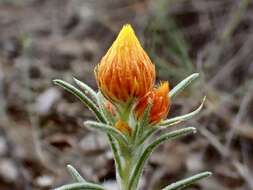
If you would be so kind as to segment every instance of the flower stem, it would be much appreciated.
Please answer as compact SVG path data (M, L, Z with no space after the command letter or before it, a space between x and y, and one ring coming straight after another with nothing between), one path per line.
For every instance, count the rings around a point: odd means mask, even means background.
M123 145L124 146L120 146L122 154L122 175L118 182L118 183L120 186L120 190L137 190L132 188L131 189L130 184L131 184L130 182L131 174L133 173L135 166L135 164L137 160L137 155L140 155L141 151L141 147L137 148L127 147Z

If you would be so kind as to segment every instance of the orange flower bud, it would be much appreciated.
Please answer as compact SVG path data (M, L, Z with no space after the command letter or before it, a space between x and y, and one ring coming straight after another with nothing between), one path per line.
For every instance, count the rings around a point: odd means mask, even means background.
M97 82L99 87L102 92L109 100L120 101L124 102L132 98L139 98L143 96L152 89L155 81L155 67L152 63L150 59L142 47L130 25L124 25L117 38L112 45L106 54L102 59L95 69L95 74Z
M168 82L162 82L159 87L155 88L144 96L144 97L140 99L140 100L137 104L135 111L137 118L140 118L145 110L147 106L149 101L150 101L152 105L149 115L149 122L152 123L157 123L166 117L168 113L170 106L170 100L168 94L169 90L169 86Z
M105 105L105 107L110 114L114 116L116 115L116 110L113 104L110 102L106 100Z
M132 130L128 125L127 123L120 119L121 120L119 120L116 122L115 127L120 131L129 135L130 137L132 134Z

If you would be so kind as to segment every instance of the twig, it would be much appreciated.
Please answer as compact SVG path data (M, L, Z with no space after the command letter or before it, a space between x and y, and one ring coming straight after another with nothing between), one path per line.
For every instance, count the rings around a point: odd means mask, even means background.
M253 40L253 35L252 35L248 37L247 41L234 57L231 58L230 61L227 62L210 81L211 82L208 82L209 85L214 86L220 81L221 81L225 78L238 66L238 62L243 58L243 59L249 57L247 56L252 56L251 54L252 50L251 48Z
M7 120L6 107L6 102L4 96L4 85L3 83L4 79L4 75L3 68L1 64L1 61L0 64L0 106L1 104L0 109L0 116L1 120Z
M247 183L249 185L250 189L253 189L253 180L252 182L253 177L251 173L246 166L237 161L234 161L233 164L235 168L236 168L238 172L244 179Z
M215 135L205 128L199 128L199 130L201 133L201 134L205 136L209 141L218 151L223 157L227 157L227 153L225 148L216 137Z
M231 163L235 168L240 175L245 181L249 186L251 190L253 187L252 176L248 169L242 164L238 161L233 158L234 157L229 156L229 161L231 161ZM210 143L223 157L227 157L228 159L228 152L226 152L226 147L220 143L220 141L210 132L206 129L202 129L204 128L200 129L200 132L208 139Z
M51 164L43 153L40 139L41 131L39 127L39 124L38 117L33 107L33 99L34 99L32 91L30 90L31 82L29 76L29 65L30 67L32 57L31 56L32 47L32 43L31 39L27 36L25 36L22 41L24 58L26 58L26 62L24 63L22 68L23 70L23 77L25 85L27 89L27 101L28 103L26 107L27 107L29 120L31 124L32 130L32 137L36 154L38 159L42 165L50 171L54 173L56 172L56 171L52 164Z
M229 148L231 144L233 137L236 131L236 128L240 127L240 123L241 123L243 118L245 115L249 104L253 97L253 81L252 84L251 83L250 88L243 98L240 105L239 110L237 114L234 118L232 122L232 127L227 136L226 146L225 144L225 146L227 151L229 151Z

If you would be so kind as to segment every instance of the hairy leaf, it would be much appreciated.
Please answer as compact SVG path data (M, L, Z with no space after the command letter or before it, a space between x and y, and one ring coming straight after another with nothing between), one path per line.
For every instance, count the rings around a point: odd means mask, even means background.
M202 172L204 173L200 173L186 179L181 180L174 183L162 189L163 190L178 190L183 188L197 181L210 176L213 173L209 172Z

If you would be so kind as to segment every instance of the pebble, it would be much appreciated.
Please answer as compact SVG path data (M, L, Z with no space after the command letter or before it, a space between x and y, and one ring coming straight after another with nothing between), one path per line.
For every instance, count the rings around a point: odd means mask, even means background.
M6 182L11 183L16 181L18 176L18 171L16 167L13 162L7 159L4 159L0 160L0 178L4 179Z
M99 134L100 135L96 135L92 133L91 133L88 135L80 141L80 146L83 151L87 153L91 152L95 152L99 150L103 150L107 149L108 145L107 141L106 141L105 137Z
M54 180L53 176L45 175L41 175L43 176L40 176L36 178L36 182L39 187L43 187L43 188L52 186L54 181Z
M60 98L60 94L59 90L53 87L48 89L38 96L37 100L36 101L36 106L35 106L37 111L40 115L44 115L48 113L52 107L55 101L56 101Z
M109 181L105 181L103 184L103 186L107 189L114 190L118 190L118 186L115 180L111 180Z
M0 137L0 157L5 155L7 152L7 145L6 140L2 137Z

